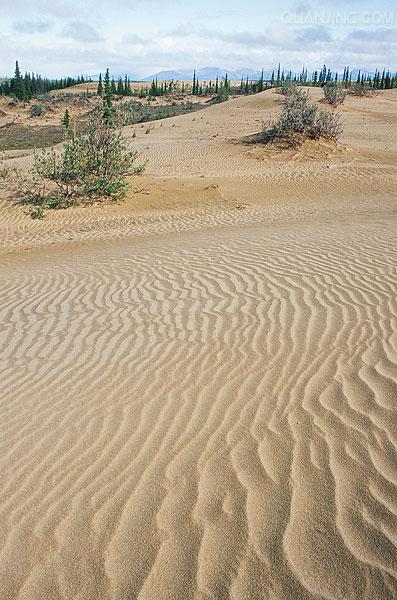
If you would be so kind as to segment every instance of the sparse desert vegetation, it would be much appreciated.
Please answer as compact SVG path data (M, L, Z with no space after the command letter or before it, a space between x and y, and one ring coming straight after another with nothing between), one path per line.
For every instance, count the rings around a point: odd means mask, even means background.
M332 106L335 107L343 103L345 99L347 92L336 82L329 82L324 85L323 89L325 101Z
M105 121L101 112L97 111L90 118L85 133L79 133L67 130L66 139L61 150L43 150L35 155L30 189L24 189L24 203L38 205L44 208L64 208L77 203L82 200L86 203L90 203L94 200L103 198L120 199L125 193L126 185L125 176L142 172L144 165L135 165L137 153L128 149L120 129L113 124Z
M251 71L230 81L218 68L207 82L198 68L189 82L152 77L140 82L99 69L95 58L102 32L83 28L84 44L73 43L73 54L96 66L93 80L23 99L8 95L0 98L0 164L0 524L0 599L10 600L394 600L397 596L395 537L397 350L396 188L397 180L397 90L388 74L336 72L324 67L317 72ZM112 3L123 18L131 4L131 22L139 34L123 39L120 27L110 53L113 66L119 49L147 57L152 53L136 19L137 3ZM243 42L245 55L262 56L261 45L270 32L226 35L226 19L217 31L205 30L205 55L223 29L228 50ZM29 21L12 24L26 31L38 27L67 45L61 26ZM155 14L169 15L172 5L140 6L154 31ZM314 27L313 56L323 47L328 28ZM178 31L194 52L194 21ZM90 5L82 5L66 19L84 18ZM173 41L156 38L154 47L170 51ZM41 2L59 12L69 3ZM34 105L44 106L44 114L31 114ZM94 20L105 7L95 2ZM30 3L29 15L39 11L38 3ZM338 91L348 92L341 105Z
M319 110L318 107L311 99L308 91L293 85L283 91L285 98L282 110L278 117L273 118L269 121L264 123L263 130L263 140L266 142L284 142L288 145L296 147L300 145L307 139L315 139L323 138L334 141L337 141L342 132L342 127L339 114L334 111Z

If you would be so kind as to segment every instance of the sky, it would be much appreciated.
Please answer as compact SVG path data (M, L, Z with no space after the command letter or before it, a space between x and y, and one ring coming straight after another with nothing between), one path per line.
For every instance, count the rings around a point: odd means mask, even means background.
M343 70L344 65L372 70L381 66L397 71L397 13L394 8L395 0L378 0L376 6L367 0L332 0L332 5L324 0L309 2L281 0L199 0L81 0L0 0L0 76L13 74L17 58L22 72L29 71L51 77L83 74L95 77L107 67L115 74L127 73L137 78L168 69L189 69L213 66L231 70L249 68L270 70L280 62L285 68L300 71L304 65L310 70L326 64L333 69Z

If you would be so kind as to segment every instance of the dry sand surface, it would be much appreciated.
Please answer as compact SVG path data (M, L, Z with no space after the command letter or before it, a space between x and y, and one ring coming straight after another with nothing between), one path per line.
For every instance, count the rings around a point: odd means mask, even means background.
M144 174L132 179L125 203L49 212L42 221L32 221L23 207L0 204L1 418L0 554L1 600L171 600L346 599L391 600L397 597L396 411L397 389L396 156L397 90L369 98L348 98L340 110L346 127L341 145L308 144L299 150L268 149L241 139L260 131L262 120L280 108L280 96L270 91L153 124L150 135L140 128L126 128L126 135L149 163ZM29 156L13 161L25 165Z

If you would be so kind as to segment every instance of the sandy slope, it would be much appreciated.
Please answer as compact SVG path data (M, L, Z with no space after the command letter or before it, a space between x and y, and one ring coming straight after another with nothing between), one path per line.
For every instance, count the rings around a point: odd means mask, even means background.
M235 141L258 131L264 118L279 108L277 95L268 92L155 124L149 136L141 128L132 142L149 161L146 175L131 180L131 192L125 203L49 213L43 221L31 221L22 208L1 204L0 461L3 484L0 489L1 599L176 599L300 599L306 598L387 600L397 597L396 412L397 395L396 140L397 96L395 90L370 99L348 98L343 109L345 133L342 146L308 144L300 151L278 151Z

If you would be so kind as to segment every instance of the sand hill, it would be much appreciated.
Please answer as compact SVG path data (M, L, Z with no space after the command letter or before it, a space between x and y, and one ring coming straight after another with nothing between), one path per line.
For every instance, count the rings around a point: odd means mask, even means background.
M263 147L252 141L263 120L280 108L280 95L270 92L233 100L198 112L154 123L149 135L142 127L126 128L125 135L149 162L145 174L131 179L129 197L122 203L48 212L42 221L32 221L23 207L0 204L0 342L1 477L0 498L0 598L6 600L133 600L251 600L346 599L391 600L397 596L396 412L397 396L397 319L396 224L397 90L366 98L348 98L340 109L345 127L342 144L308 143L297 151ZM26 165L32 158L24 155L12 162Z

